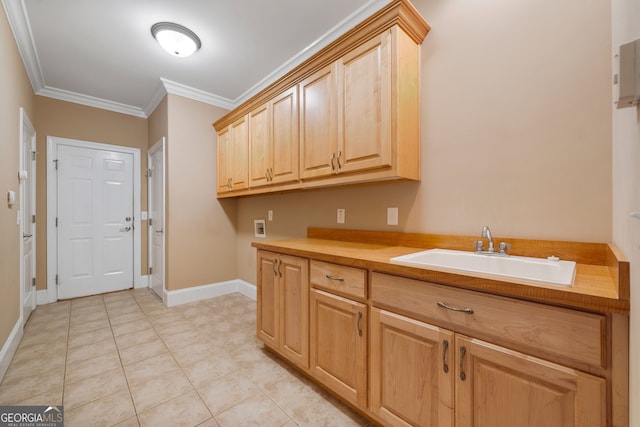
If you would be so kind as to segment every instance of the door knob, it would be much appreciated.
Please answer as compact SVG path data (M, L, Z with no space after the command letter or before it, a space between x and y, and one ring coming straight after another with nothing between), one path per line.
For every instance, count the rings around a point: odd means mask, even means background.
M23 238L31 238L32 236L32 234L23 234Z
M131 221L132 218L130 217L126 217L125 220L126 221L128 222Z
M131 230L131 227L129 226L123 228L121 228L120 231L123 232L127 232Z

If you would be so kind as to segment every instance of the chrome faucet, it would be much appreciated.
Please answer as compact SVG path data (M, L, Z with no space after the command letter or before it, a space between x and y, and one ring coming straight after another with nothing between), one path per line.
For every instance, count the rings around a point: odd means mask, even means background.
M486 251L484 245L484 240L479 240L474 243L475 248L475 252L479 254L491 255L508 256L508 250L511 249L511 244L503 242L500 242L499 246L499 250L500 251L496 252L492 235L490 230L488 226L483 226L481 234L482 238L486 238L488 241L488 247Z
M495 251L494 246L494 244L491 232L488 226L483 226L482 233L481 231L481 236L488 239L488 242L489 246L487 252L493 253Z

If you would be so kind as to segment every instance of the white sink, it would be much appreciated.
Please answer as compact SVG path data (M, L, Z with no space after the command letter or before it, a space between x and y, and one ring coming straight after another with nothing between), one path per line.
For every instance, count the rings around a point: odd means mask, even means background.
M462 272L479 273L508 278L521 279L540 283L564 286L571 286L574 280L576 263L572 261L561 261L556 259L549 259L515 256L502 256L479 254L472 252L441 249L432 249L396 257L389 259L392 263L421 268L442 270L454 272Z

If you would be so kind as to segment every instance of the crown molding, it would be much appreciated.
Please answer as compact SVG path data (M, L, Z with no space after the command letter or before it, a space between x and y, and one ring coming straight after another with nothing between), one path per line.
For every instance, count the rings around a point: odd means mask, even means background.
M163 78L160 79L167 93L178 95L211 105L231 110L237 105L231 100L179 83Z
M75 103L92 107L130 115L138 117L147 118L148 116L141 108L108 100L61 89L49 87L45 87L36 92L37 95L48 97L69 102Z
M44 80L37 53L33 40L31 29L28 21L24 4L24 0L2 0L2 4L6 13L9 24L15 38L18 50L21 56L28 76L35 94L45 87Z

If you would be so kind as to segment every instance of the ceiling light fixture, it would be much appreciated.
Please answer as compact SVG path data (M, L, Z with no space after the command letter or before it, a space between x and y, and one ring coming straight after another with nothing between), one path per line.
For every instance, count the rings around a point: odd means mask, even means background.
M191 55L201 47L201 42L198 36L192 31L185 27L175 23L167 22L161 22L154 24L151 28L151 33L161 46L165 50L173 56L183 57L187 57Z

